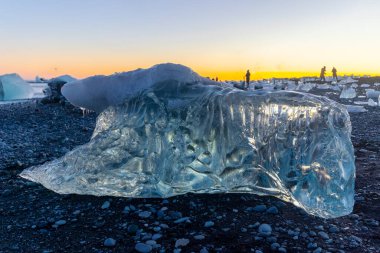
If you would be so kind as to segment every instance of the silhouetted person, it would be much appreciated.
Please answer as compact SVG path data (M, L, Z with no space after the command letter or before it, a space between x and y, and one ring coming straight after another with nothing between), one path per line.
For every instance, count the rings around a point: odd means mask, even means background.
M249 70L248 69L245 76L246 78L246 89L250 88L249 87L250 81L250 75L251 75Z
M333 67L332 71L333 77L333 81L335 79L338 83L337 71L338 70L334 67Z
M218 81L218 77L217 76L215 80L216 80L217 83Z
M326 70L326 66L324 66L321 70L320 77L320 81L326 81L325 76Z

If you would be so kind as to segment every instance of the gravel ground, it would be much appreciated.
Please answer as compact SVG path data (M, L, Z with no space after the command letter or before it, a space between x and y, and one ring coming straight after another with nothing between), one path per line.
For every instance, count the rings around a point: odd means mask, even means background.
M380 152L380 108L367 107L368 112L351 114L353 130L352 140L355 148L357 172L356 189L356 202L353 214L340 218L327 220L311 216L290 204L271 197L262 197L246 194L188 194L167 199L136 199L71 195L59 195L36 184L18 177L22 169L60 157L76 146L88 142L95 126L96 114L90 114L83 116L81 111L69 106L53 104L43 105L34 101L16 105L0 105L0 252L233 252L380 252L380 182ZM313 90L312 93L325 94L337 100L337 93ZM354 101L340 101L345 104Z

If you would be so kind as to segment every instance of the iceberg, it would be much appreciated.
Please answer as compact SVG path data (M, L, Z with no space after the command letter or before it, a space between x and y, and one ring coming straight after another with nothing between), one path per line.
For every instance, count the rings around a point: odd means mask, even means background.
M302 83L298 85L296 89L296 90L301 91L309 92L311 90L316 87L316 84L314 83Z
M80 80L68 83L63 86L61 91L64 97L71 103L76 106L90 110L100 112L111 105L116 105L122 103L125 99L129 98L138 93L151 87L156 83L165 81L176 80L182 82L198 82L220 84L200 76L189 68L182 65L169 63L156 65L148 69L138 69L134 71L119 73L109 76L95 76Z
M249 193L261 195L271 195L292 203L311 214L327 218L342 216L351 213L354 202L354 190L355 170L353 146L350 139L351 129L350 119L345 107L327 98L295 92L244 91L204 83L202 78L182 66L156 66L152 69L162 69L164 77L158 72L153 75L149 69L144 71L149 77L140 74L141 70L130 75L133 82L124 76L111 76L107 85L105 77L90 79L78 85L101 88L97 81L109 87L120 87L120 80L110 83L115 77L132 86L123 90L129 97L117 105L110 105L99 115L91 141L69 152L63 157L36 167L28 168L21 173L22 177L39 183L60 194L87 194L100 196L107 195L139 198L168 197L188 193Z
M57 82L61 82L68 83L76 81L77 79L69 75L62 75L57 77L56 77L49 80L48 82L50 83Z
M347 99L351 99L356 97L356 90L354 88L346 86L346 88L345 86L341 92L340 97L340 98Z
M33 88L27 83L17 74L8 74L0 76L0 101L4 100L8 100L27 99L32 98L34 93Z
M379 91L372 89L366 89L366 94L367 98L377 99L380 95L380 91Z

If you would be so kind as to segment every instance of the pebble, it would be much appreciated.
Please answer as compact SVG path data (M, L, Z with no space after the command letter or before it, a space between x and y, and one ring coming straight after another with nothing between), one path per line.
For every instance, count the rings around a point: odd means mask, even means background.
M147 243L145 244L153 246L157 244L155 240L149 240L145 242Z
M152 236L152 240L156 240L155 241L161 238L162 236L162 234L155 234Z
M208 253L209 252L206 248L202 248L199 253Z
M152 213L149 211L143 211L138 214L140 218L149 218L150 217Z
M128 233L132 234L136 234L137 230L138 232L139 227L137 225L133 224L132 224L130 225L129 225L127 229Z
M184 218L180 218L174 221L175 224L177 224L189 221L190 218L188 217L182 217Z
M266 211L267 207L266 209L266 205L258 205L256 206L252 209L252 210L256 212L262 212Z
M189 243L190 242L189 239L181 238L182 239L178 239L175 244L175 246L176 248L181 247L187 246Z
M152 251L152 246L150 245L148 245L144 243L137 243L135 246L135 250L141 253L148 253Z
M272 231L272 229L270 225L268 224L261 224L258 229L259 234L263 236L270 236Z
M55 225L60 226L66 224L66 220L59 220L55 222Z
M326 233L322 231L321 231L317 233L319 234L319 235L322 239L327 240L329 239L329 235Z
M322 248L319 247L312 252L314 253L321 253L322 252Z
M202 240L206 238L205 237L204 235L196 235L195 234L194 239L198 240Z
M206 227L206 228L214 226L214 222L212 221L207 221L206 223L205 221L204 227Z
M309 244L308 242L307 248L309 249L313 249L318 247L317 243L310 242Z
M332 226L329 228L329 232L332 233L337 233L341 230L336 226Z
M274 250L275 250L280 247L280 244L278 243L272 243L271 245L271 249Z
M106 201L102 204L101 209L108 209L110 206L110 202L108 201Z
M107 238L104 242L104 246L109 247L114 247L116 244L116 240L112 238Z
M278 214L279 212L277 207L273 206L269 208L266 210L267 213L272 214Z

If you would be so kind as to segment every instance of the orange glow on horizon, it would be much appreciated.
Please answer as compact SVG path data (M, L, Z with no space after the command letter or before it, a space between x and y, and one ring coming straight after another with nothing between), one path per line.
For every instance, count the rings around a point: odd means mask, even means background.
M26 70L15 65L4 69L0 67L0 75L11 73L17 73L27 80L33 80L36 75L46 78L51 78L67 74L80 79L95 75L111 75L117 72L124 72L134 70L140 68L148 68L153 65L147 65L139 66L136 64L126 65L122 64L112 65L93 65L83 62L80 67L78 66L71 65L60 68L61 67L53 68L49 67L44 64L30 66L30 68ZM319 72L311 71L261 71L255 71L251 69L251 80L258 80L276 78L290 78L313 77L319 77ZM211 78L217 78L222 81L231 80L237 81L246 79L245 78L246 69L238 70L219 70L215 68L210 69L204 68L200 68L189 66L189 67L202 76ZM380 76L380 72L362 72L358 71L350 72L338 72L338 76L343 76L362 76L366 75L373 76ZM326 76L333 76L328 70Z

